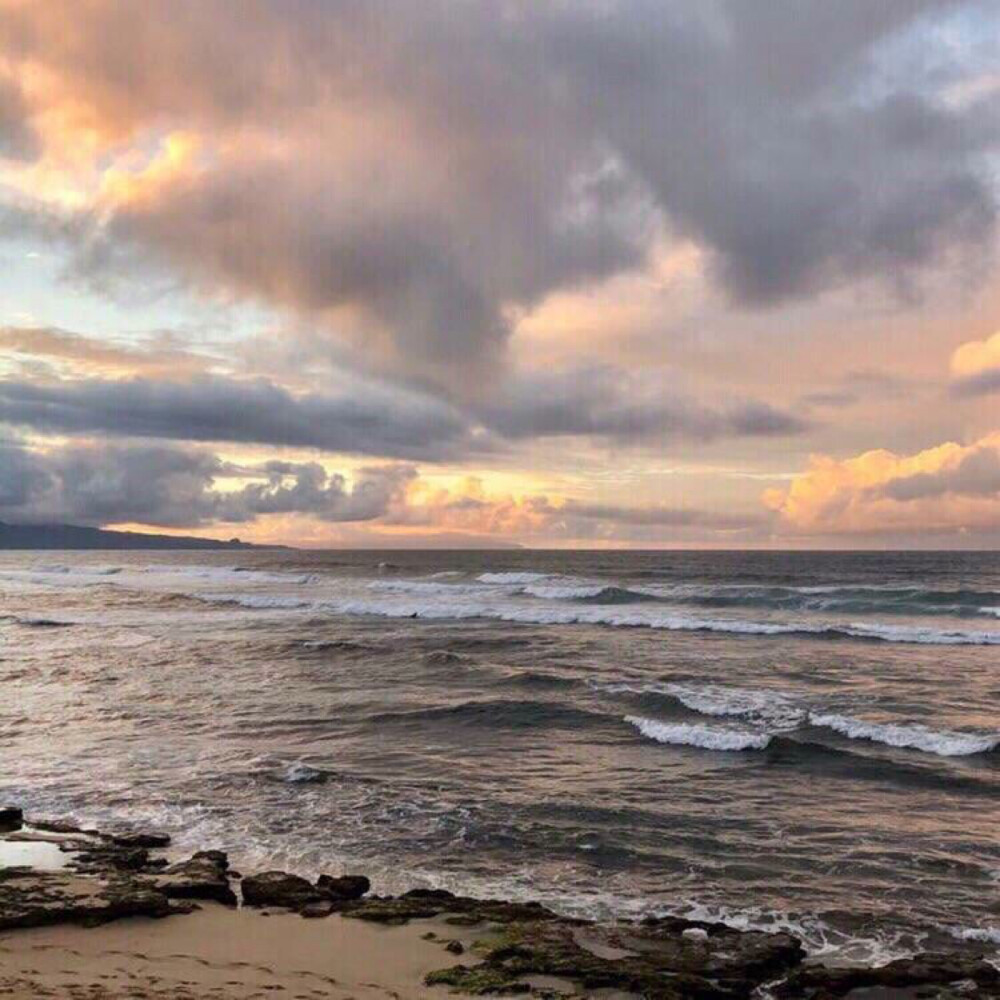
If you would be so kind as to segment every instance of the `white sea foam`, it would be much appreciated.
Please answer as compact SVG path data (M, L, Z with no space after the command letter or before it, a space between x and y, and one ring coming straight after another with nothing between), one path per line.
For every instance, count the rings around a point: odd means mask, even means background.
M515 585L530 584L550 578L550 574L533 572L489 572L478 575L477 579L480 583L493 584L510 584Z
M991 944L1000 946L1000 926L995 927L954 927L948 928L948 932L958 940Z
M833 730L852 739L864 739L899 748L915 749L945 757L965 756L988 752L1000 745L1000 734L983 735L944 730L936 730L920 725L883 724L868 722L851 717L837 714L809 713L809 720L812 725Z
M333 613L440 620L479 618L544 625L566 625L579 624L650 628L671 631L701 631L740 635L801 635L857 637L898 643L973 644L985 645L1000 644L1000 632L939 632L929 629L853 625L845 626L784 622L764 622L735 619L704 619L667 613L661 610L611 605L530 605L496 600L500 595L482 594L471 600L472 594L458 592L454 602L403 600L325 602L322 607ZM511 574L483 574L487 576L509 577Z
M749 717L782 729L793 729L803 721L807 713L788 696L776 691L733 688L716 685L693 685L673 683L665 686L664 693L675 698L688 708L701 714L712 716L738 716Z
M772 736L767 733L686 723L672 723L636 716L626 716L625 721L637 728L642 735L661 743L690 746L721 751L737 751L767 748Z
M1000 632L986 631L972 631L940 630L927 627L899 626L876 623L851 623L845 630L848 634L861 638L871 638L894 642L939 645L1000 645Z
M220 593L198 595L200 600L211 603L235 605L249 609L272 610L292 610L309 608L313 606L313 602L285 595L265 594L242 594Z
M524 587L523 592L528 595L544 599L557 600L576 600L597 597L608 589L606 585L600 584L531 584Z
M458 584L444 583L426 580L393 579L395 580L374 580L366 584L369 590L390 593L434 595L448 595L455 596L475 590L475 588L466 588Z

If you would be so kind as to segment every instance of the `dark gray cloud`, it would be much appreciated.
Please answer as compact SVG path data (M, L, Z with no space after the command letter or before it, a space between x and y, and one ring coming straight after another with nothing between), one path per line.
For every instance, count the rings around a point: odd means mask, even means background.
M951 385L951 393L957 396L971 397L996 393L1000 393L1000 366L983 370L970 375L954 379Z
M723 514L694 508L682 508L662 506L634 507L611 504L584 503L576 501L568 501L554 510L561 518L591 520L611 522L615 524L649 528L700 528L716 530L743 530L761 526L767 522L765 518Z
M307 514L330 522L359 522L377 519L403 500L406 486L417 474L411 466L391 465L360 469L350 484L342 474L329 475L319 464L271 462L258 466L237 468L204 451L167 446L129 445L81 445L42 452L28 450L16 441L0 442L0 517L23 523L65 522L90 526L132 522L165 527L200 527L218 523L245 523L272 514ZM241 488L221 490L216 482L223 478L248 481Z
M935 88L968 80L978 70L955 48L938 47L933 76L904 61L906 48L927 50L955 11L991 20L988 7L967 0L858 0L749 4L742 0L612 0L600 3L385 1L245 0L237 15L227 0L151 0L138 6L119 0L52 0L0 8L0 38L9 60L36 59L73 95L126 135L179 125L225 140L192 171L162 185L154 198L130 200L89 229L82 269L115 269L142 248L205 289L257 297L313 317L326 332L351 337L382 363L424 374L495 363L511 330L511 315L547 294L635 266L664 225L706 248L721 285L741 305L763 306L878 277L909 294L923 271L955 257L981 255L995 229L996 203L987 157L999 142L996 101L942 101Z
M0 382L0 420L51 433L78 434L102 433L120 436L310 447L331 452L407 457L442 458L475 450L471 434L462 416L446 404L399 389L357 387L355 391L340 395L294 394L265 379L243 381L200 376L180 383L142 379L115 380L93 379L39 383L10 380Z
M659 380L643 380L611 366L590 366L568 371L521 373L500 386L493 398L476 406L476 412L484 424L503 436L513 440L553 436L597 436L618 441L675 438L706 441L724 437L796 435L808 429L804 420L764 403L749 401L714 407L684 396Z
M352 486L348 487L345 477L339 474L329 475L319 463L294 463L271 461L245 470L226 469L229 475L236 471L245 476L264 477L266 481L248 484L239 491L219 497L215 517L220 520L233 522L253 520L262 515L297 513L309 513L324 521L339 522L369 521L383 516L394 506L403 502L406 487L417 477L417 470L408 464L361 468L354 477Z
M845 408L864 402L879 402L914 396L926 388L911 379L904 378L879 370L862 369L846 372L835 381L833 387L803 395L799 402L806 406Z
M712 407L684 396L662 383L644 385L611 366L556 373L519 373L504 381L493 398L463 407L423 391L391 383L356 379L338 393L294 393L268 380L199 376L180 382L144 378L29 381L21 379L0 380L0 421L42 432L74 435L105 434L112 436L206 442L224 442L312 448L322 451L412 459L443 460L486 454L524 440L568 436L641 443L674 439L708 441L725 438L787 436L802 433L809 425L791 413L754 401Z
M37 135L29 120L29 110L21 90L15 81L0 76L0 159L29 160L37 156L40 146Z

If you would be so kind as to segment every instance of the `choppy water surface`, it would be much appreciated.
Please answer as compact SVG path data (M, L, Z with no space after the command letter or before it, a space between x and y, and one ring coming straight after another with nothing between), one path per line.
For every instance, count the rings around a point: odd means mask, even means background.
M225 846L243 866L273 864L308 873L342 865L369 871L384 891L425 884L544 899L563 909L600 916L668 911L716 916L740 926L793 926L814 950L866 960L963 940L1000 951L1000 558L997 554L475 553L4 553L0 554L0 794L39 813L167 828L182 848Z

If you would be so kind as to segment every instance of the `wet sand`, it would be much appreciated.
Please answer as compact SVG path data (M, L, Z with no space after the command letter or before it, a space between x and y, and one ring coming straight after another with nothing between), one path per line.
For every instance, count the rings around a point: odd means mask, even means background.
M33 998L179 998L240 998L246 1000L281 997L287 1000L417 998L454 996L445 988L424 987L422 978L433 969L463 961L443 949L444 941L461 937L461 929L433 920L413 921L404 927L386 927L335 916L313 921L292 913L237 910L207 903L193 914L160 920L130 919L92 928L64 925L0 933L0 996L26 1000Z

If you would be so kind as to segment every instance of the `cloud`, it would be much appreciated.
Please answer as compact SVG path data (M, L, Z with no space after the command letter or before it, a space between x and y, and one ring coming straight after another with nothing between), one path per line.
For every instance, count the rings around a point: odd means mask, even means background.
M573 540L600 542L661 542L665 540L745 537L765 524L766 519L756 514L731 514L689 507L674 507L663 505L640 506L612 503L597 503L537 494L517 495L489 493L480 478L470 477L450 489L436 488L426 481L418 480L411 485L405 504L392 509L382 521L386 527L407 530L433 528L437 531L462 532L475 537L491 536L540 541Z
M203 373L212 365L212 359L177 347L169 336L152 337L144 346L125 345L89 337L56 327L7 327L0 327L0 349L36 358L51 359L75 371L90 373L177 377L183 374Z
M1000 330L985 340L967 342L956 349L951 358L952 390L956 395L969 396L982 395L1000 391Z
M39 140L29 120L29 110L22 91L15 80L6 78L0 75L0 159L7 158L15 160L31 160L41 152Z
M244 470L226 470L255 478L266 477L266 482L249 484L239 491L219 497L215 518L225 521L249 521L263 515L302 513L310 514L323 521L336 522L368 521L381 517L404 500L407 487L417 477L417 469L407 465L364 467L354 475L352 488L348 488L346 478L339 474L330 475L319 463L294 463L272 461Z
M312 448L332 452L400 457L442 458L476 449L463 416L444 403L402 389L360 384L340 395L311 393L297 395L263 378L243 381L202 375L180 382L136 378L123 380L83 379L40 383L12 380L0 381L0 420L49 433L85 435L95 433L124 436L207 442L235 442Z
M90 525L136 523L164 527L200 527L220 523L245 523L273 514L306 514L326 522L357 522L375 520L400 501L416 472L412 467L396 465L363 468L354 475L351 483L341 474L330 474L318 464L270 462L258 466L236 467L205 451L166 446L89 444L35 452L9 439L0 443L0 516L23 523L63 522ZM218 480L250 480L242 488L225 490L217 487Z
M408 463L361 467L350 476L329 472L319 463L270 462L237 466L208 451L171 446L86 444L33 451L15 439L0 440L0 519L23 523L63 522L90 525L136 524L170 528L206 528L293 516L305 536L315 536L315 525L355 525L348 537L355 544L363 544L367 533L383 540L394 535L405 543L409 537L481 540L485 538L620 541L654 541L673 538L742 536L761 525L762 519L681 507L598 504L531 494L520 497L488 493L480 480L471 477L450 490L433 487ZM294 541L295 523L285 524Z
M971 444L948 443L904 457L885 450L870 451L854 458L841 460L815 455L808 470L798 476L787 489L771 490L764 494L765 504L779 514L784 526L802 534L854 534L912 532L991 532L1000 530L1000 432L995 432Z
M640 379L609 365L548 372L516 371L468 404L439 397L429 389L341 372L338 391L294 393L266 378L243 379L195 373L188 378L84 378L36 381L12 378L0 381L0 421L51 434L95 434L205 442L226 442L314 448L322 451L436 461L489 453L525 440L571 436L616 442L651 443L673 439L707 442L723 438L788 436L803 433L808 423L790 413L753 400L714 405L685 396L660 377ZM127 351L61 331L11 331L8 342L42 356L71 357L79 365L169 368L171 353ZM182 355L178 362L196 363L194 355Z
M246 297L289 309L329 336L353 342L374 363L441 378L466 370L486 372L501 359L516 316L547 297L637 267L664 232L696 243L730 298L756 308L879 277L908 294L926 270L981 258L995 230L996 198L987 160L998 144L997 105L985 97L956 102L938 96L937 79L953 89L980 72L943 52L936 80L915 73L900 53L928 42L971 3L897 0L802 3L791 17L783 6L650 0L552 4L391 0L387 3L245 0L237 15L227 0L150 0L138 6L117 0L47 0L45 4L0 0L2 55L32 86L23 98L46 127L43 153L54 170L77 134L96 144L94 164L111 159L113 175L83 191L81 270L92 273L123 268L140 250L209 294ZM45 202L46 187L33 173L24 183Z
M692 440L707 441L723 437L798 435L808 428L805 420L761 402L747 401L712 407L685 396L656 376L642 378L611 366L594 365L559 371L516 373L495 390L495 394L474 408L484 424L509 439L591 435L622 442L676 437Z

